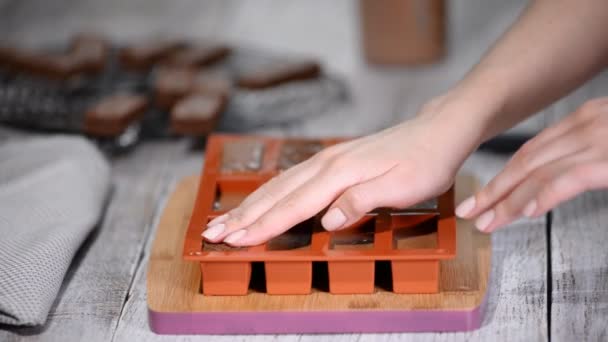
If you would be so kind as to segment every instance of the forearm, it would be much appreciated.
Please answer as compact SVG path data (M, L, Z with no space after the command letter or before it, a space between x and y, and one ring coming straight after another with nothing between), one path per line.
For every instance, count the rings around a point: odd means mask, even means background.
M438 123L439 130L452 131L456 130L468 135L463 143L470 149L487 139L507 129L573 90L602 69L608 61L608 0L538 0L533 2L512 27L495 45L472 71L448 93L435 101L438 105L432 116Z

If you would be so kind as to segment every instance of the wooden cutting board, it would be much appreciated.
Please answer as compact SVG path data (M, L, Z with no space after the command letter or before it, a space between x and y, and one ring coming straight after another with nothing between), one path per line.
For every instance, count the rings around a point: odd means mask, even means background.
M199 263L182 260L182 252L185 234L194 202L199 176L192 176L180 180L168 201L158 225L149 261L147 279L147 296L150 328L158 334L243 334L391 332L454 331L474 330L481 325L488 282L491 256L491 244L489 235L479 233L470 222L457 221L457 256L453 259L441 261L440 276L440 292L435 294L396 294L378 285L374 294L342 295L333 295L322 289L314 289L310 295L269 295L261 291L252 290L245 296L204 296L201 292ZM459 176L456 185L457 202L471 193L476 183L472 177ZM376 271L379 278L390 275L390 269L384 270L379 264Z

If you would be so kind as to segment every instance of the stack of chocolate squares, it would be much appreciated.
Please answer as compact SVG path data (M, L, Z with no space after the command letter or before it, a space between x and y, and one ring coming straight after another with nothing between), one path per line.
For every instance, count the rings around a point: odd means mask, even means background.
M65 49L37 51L14 47L0 47L0 122L41 129L80 132L92 137L117 139L154 112L160 113L164 120L159 124L167 127L170 134L197 136L205 136L216 130L223 116L230 112L232 127L246 124L238 117L244 112L252 113L250 121L264 125L263 114L273 115L275 120L288 107L299 107L292 94L275 90L292 87L307 104L329 93L330 101L340 100L343 85L332 84L334 92L323 89L323 83L331 83L323 73L320 64L314 60L285 58L262 52L256 52L240 47L236 48L217 42L192 42L180 40L152 39L119 46L96 34L81 34L74 37ZM305 89L318 88L316 93L306 92ZM292 86L303 84L307 85L298 89Z

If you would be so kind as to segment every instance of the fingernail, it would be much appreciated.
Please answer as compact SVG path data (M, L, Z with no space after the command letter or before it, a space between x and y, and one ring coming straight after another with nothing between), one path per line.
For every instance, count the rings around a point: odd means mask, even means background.
M494 219L495 217L495 213L493 209L492 209L480 215L476 221L475 224L478 230L483 231L485 231L490 225Z
M213 240L214 239L222 233L223 233L225 229L225 225L223 224L217 224L219 225L212 226L206 229L202 234L203 237L209 240Z
M529 218L533 216L536 211L537 207L537 202L536 200L532 200L524 207L523 211L523 215Z
M475 207L476 203L476 200L474 196L471 196L466 199L456 208L455 212L457 216L463 218L467 216Z
M343 226L347 219L341 209L334 207L327 212L323 217L321 221L322 225L326 230L330 231L335 230Z
M246 235L247 231L248 230L242 229L241 229L227 236L224 240L225 243L232 244L238 241L244 237Z
M211 227L225 222L228 218L228 216L226 213L215 218L208 222L207 227Z

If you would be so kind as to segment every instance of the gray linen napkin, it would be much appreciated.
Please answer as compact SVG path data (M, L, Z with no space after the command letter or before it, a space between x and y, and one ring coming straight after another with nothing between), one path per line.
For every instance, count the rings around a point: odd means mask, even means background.
M81 137L51 137L21 138L0 142L0 323L19 325L37 325L44 324L72 259L79 247L99 219L109 187L110 173L108 164L95 146Z

